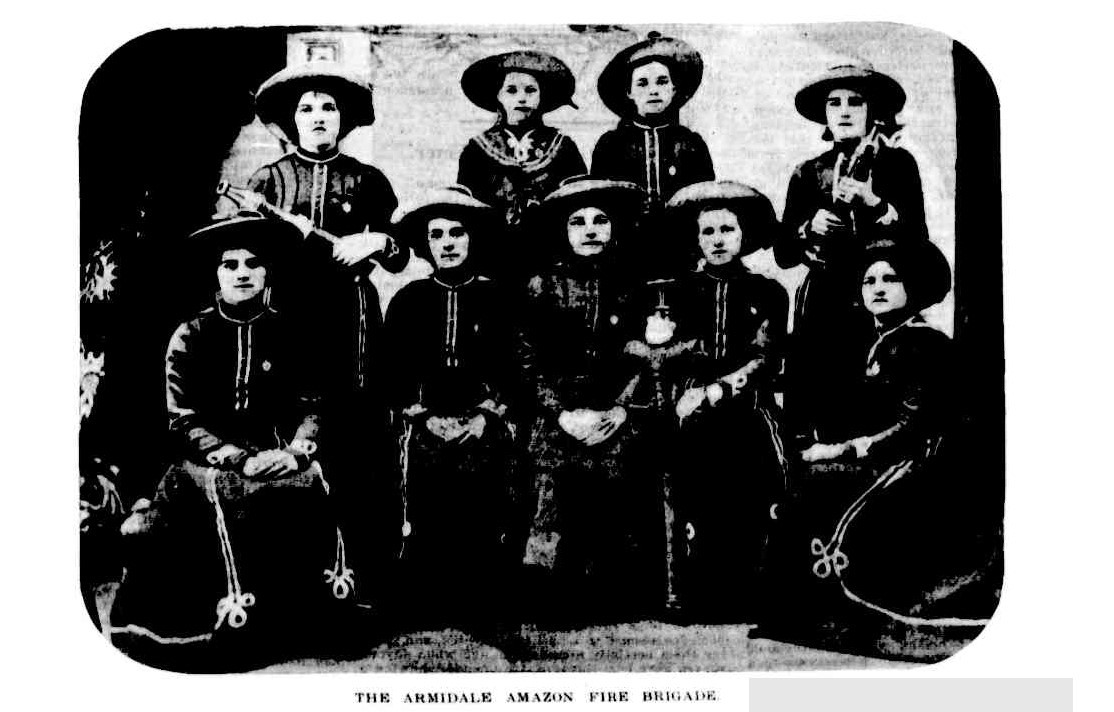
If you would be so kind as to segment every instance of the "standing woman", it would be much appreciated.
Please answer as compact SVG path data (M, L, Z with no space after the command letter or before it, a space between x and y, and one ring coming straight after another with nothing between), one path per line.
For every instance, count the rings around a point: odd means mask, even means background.
M905 92L895 79L865 66L843 65L834 67L799 91L794 102L800 115L825 127L823 138L833 144L828 151L799 165L790 179L783 218L784 229L773 247L778 266L789 268L804 264L809 270L796 295L792 348L787 361L785 406L794 436L801 438L829 437L828 429L840 423L848 389L854 381L861 355L848 348L869 325L856 305L859 291L858 261L866 244L875 239L928 240L921 180L915 159L905 150L892 144L891 138L899 128L895 118L905 105Z
M605 67L598 80L598 92L605 105L620 118L618 126L602 135L594 148L591 169L594 176L632 182L644 188L645 196L642 212L642 240L647 241L637 268L647 276L657 277L681 274L687 270L688 245L676 242L660 228L664 205L677 190L690 184L714 179L713 163L706 144L700 135L679 123L679 112L699 88L704 73L701 55L684 41L651 33L649 37L622 50Z
M532 50L523 50L486 57L469 66L460 79L465 96L477 106L497 115L495 124L469 141L459 157L458 183L468 188L480 200L495 207L501 216L509 245L502 251L502 264L491 264L497 276L524 279L535 272L548 256L541 253L540 246L523 243L531 238L523 232L526 220L544 198L566 178L586 173L586 168L579 149L570 137L544 123L544 115L565 105L576 107L572 100L575 89L575 79L566 64L552 55Z
M533 391L529 446L537 507L524 561L536 572L552 571L562 588L546 587L554 595L552 613L575 614L603 610L634 610L639 596L650 597L657 591L646 576L658 547L647 544L646 532L652 537L661 531L653 502L654 482L636 477L626 463L633 434L626 407L627 389L639 365L623 351L635 326L629 319L633 286L617 265L616 250L629 229L641 199L641 191L631 183L581 178L570 180L548 196L542 205L555 242L563 245L563 255L553 266L530 280L522 335L522 364L527 384Z
M312 62L284 69L266 80L255 94L258 118L296 148L252 176L247 193L237 196L248 208L259 209L263 201L280 209L303 233L298 286L286 310L312 330L325 378L323 416L327 442L323 442L324 465L331 473L342 507L360 598L372 598L372 584L388 578L382 572L397 553L400 514L394 470L394 450L387 435L387 409L382 395L382 315L372 274L380 265L394 272L404 268L410 255L385 233L398 200L383 172L339 151L339 143L353 128L374 123L371 85L341 65L330 62ZM325 239L322 233L330 233L336 240Z
M514 325L502 287L480 274L493 222L490 207L470 195L462 186L436 191L400 219L398 233L435 266L432 277L407 284L390 303L386 324L393 357L392 404L402 428L406 530L399 587L401 604L424 623L484 625L505 614L513 599L508 592L512 544L523 542L523 533L515 530L513 472L511 460L512 421L516 371ZM465 586L443 586L444 582L465 582Z

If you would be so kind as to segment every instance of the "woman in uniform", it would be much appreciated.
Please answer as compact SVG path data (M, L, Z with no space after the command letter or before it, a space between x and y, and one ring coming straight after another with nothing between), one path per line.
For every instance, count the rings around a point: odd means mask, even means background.
M563 245L563 256L548 270L530 279L522 331L522 366L533 395L529 447L537 506L524 560L536 574L551 570L560 585L548 587L555 596L549 613L574 615L631 612L650 602L653 592L653 563L660 530L653 482L636 477L628 465L629 443L634 436L625 404L637 365L624 350L634 324L629 320L634 286L621 268L617 250L630 228L643 195L635 184L614 181L579 178L567 181L543 201L544 217L556 244Z
M861 357L857 381L843 408L843 424L827 438L809 443L795 455L799 464L791 481L792 495L784 517L786 537L779 545L777 568L783 575L771 597L781 624L795 627L852 625L869 640L883 622L925 630L983 626L993 608L988 563L997 546L995 535L999 519L976 470L963 466L968 448L959 448L951 339L925 322L920 311L944 299L950 288L950 271L943 254L929 241L880 239L865 248L858 258L860 307L874 328L857 346Z
M688 384L675 405L681 426L674 488L676 519L683 531L688 553L680 567L679 600L692 619L748 619L752 614L760 563L769 530L771 508L784 493L784 453L779 425L780 411L774 399L774 381L780 370L788 316L788 297L780 283L749 271L741 258L771 245L778 226L769 199L751 187L730 181L696 183L678 191L668 203L675 229L688 234L691 242L699 244L700 268L663 288L680 339L696 339L701 355L688 375Z
M346 530L350 532L350 555L359 579L358 596L371 604L390 578L389 569L397 553L400 510L394 445L387 433L387 407L380 394L386 377L382 357L388 347L382 336L382 312L374 275L381 267L396 273L408 265L410 254L386 234L398 200L384 173L340 151L339 143L354 127L371 125L375 118L370 84L340 64L317 61L285 68L265 81L256 93L257 117L294 149L282 158L254 173L248 191L236 196L248 209L264 209L263 202L274 206L305 235L299 258L299 279L283 309L312 330L325 378L322 416L326 435L324 466L335 482Z
M679 123L679 112L699 88L703 74L703 63L699 53L684 41L651 33L650 37L619 52L605 67L598 80L598 92L605 105L620 118L617 127L601 136L593 151L591 169L594 176L636 183L644 189L645 197L642 209L639 259L636 268L645 277L675 276L685 272L689 246L661 229L664 203L680 188L695 183L714 179L712 159L702 136Z
M504 229L498 237L507 244L494 253L491 268L497 276L523 281L535 272L549 257L529 234L529 218L544 197L554 190L564 179L585 173L586 168L579 149L570 137L544 123L544 115L565 105L576 107L572 100L576 80L567 66L555 56L532 50L521 50L487 57L474 63L465 70L460 82L464 93L476 106L496 114L495 124L469 141L459 157L458 183L470 189L477 198L497 208Z
M401 218L397 230L415 251L435 265L432 277L407 284L392 301L387 316L387 334L392 346L392 406L402 430L406 534L400 577L400 601L419 621L480 625L504 614L512 602L510 563L521 555L522 517L515 518L515 488L512 449L515 385L515 326L503 289L480 272L495 222L492 209L460 186L435 191Z
M871 328L857 304L859 288L858 261L865 246L874 239L928 240L921 182L915 159L891 140L898 128L895 117L905 105L905 92L894 78L865 66L843 65L835 67L799 91L794 104L802 116L825 127L823 139L833 143L830 149L798 166L790 179L783 218L783 230L773 249L778 265L786 269L804 264L809 270L796 295L792 346L787 358L785 406L793 436L803 440L829 437L827 430L843 421L842 411L860 365L860 355L849 347Z
M158 666L225 670L257 664L294 649L316 631L334 633L330 600L351 598L353 580L344 555L343 539L327 498L329 487L316 460L320 419L318 372L303 358L308 332L283 317L268 304L268 294L286 264L278 265L280 256L293 250L299 238L291 226L257 217L242 217L215 224L190 237L210 280L214 272L219 289L216 303L176 329L166 354L166 388L171 438L177 463L167 472L145 517L144 533L133 538L131 558L112 613L114 642Z

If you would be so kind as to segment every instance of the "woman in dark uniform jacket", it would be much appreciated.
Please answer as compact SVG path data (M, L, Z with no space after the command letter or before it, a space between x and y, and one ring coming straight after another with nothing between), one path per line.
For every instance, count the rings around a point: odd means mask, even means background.
M642 196L634 184L584 178L570 180L545 199L543 211L555 243L566 245L563 256L552 268L530 279L522 330L522 367L533 398L528 451L533 468L533 490L537 507L524 561L536 573L553 571L562 588L549 585L553 607L538 613L577 615L619 609L633 611L654 592L647 582L647 564L658 550L647 543L646 532L658 533L653 483L638 480L626 461L633 433L625 406L626 390L638 366L624 351L634 325L629 321L633 290L614 258Z
M713 163L706 144L700 135L679 123L679 111L694 95L702 80L703 66L700 54L683 41L651 33L650 37L621 51L608 63L598 79L598 92L607 107L620 118L618 127L601 135L593 151L591 169L594 176L635 183L645 190L640 237L645 247L639 268L648 278L675 275L686 272L687 245L677 243L661 229L664 203L679 189L694 183L714 179Z
M700 267L664 289L679 339L697 339L701 355L675 408L682 425L675 483L677 522L684 527L689 553L680 570L681 603L694 618L745 618L749 616L761 557L769 530L770 508L784 492L784 452L778 424L780 411L774 400L773 380L779 372L788 316L788 295L777 281L749 272L741 258L771 245L778 225L769 199L757 191L739 183L724 181L694 184L677 192L668 204L676 228L698 243L703 260Z
M295 150L255 173L249 183L248 208L254 194L295 216L294 221L305 236L298 261L299 279L282 308L312 331L325 374L323 416L327 440L325 466L335 480L350 536L353 565L362 576L358 596L370 602L390 575L386 571L397 552L400 517L393 445L387 433L386 404L380 394L384 377L381 300L371 274L381 266L395 273L405 268L410 254L385 233L398 200L384 173L339 151L338 143L354 128L374 123L371 85L345 67L331 62L312 62L283 69L263 83L256 94L258 117ZM315 232L324 231L341 239L332 244Z
M523 281L543 266L549 257L528 232L530 216L545 196L557 188L564 179L585 173L586 167L578 147L568 135L544 123L544 115L565 105L576 107L572 100L576 80L567 66L555 56L532 50L522 50L487 57L474 63L465 70L460 82L464 93L476 106L498 114L495 124L470 140L461 152L457 182L466 187L480 200L497 208L505 229L493 237L506 244L493 251L489 267L493 277L508 277L516 281Z
M779 544L777 567L784 575L773 597L778 617L799 626L814 621L854 621L863 633L878 633L873 623L889 619L892 623L940 628L981 626L994 606L984 594L994 586L986 566L993 548L993 507L986 507L977 473L964 466L963 451L955 447L957 437L953 358L950 338L926 323L919 312L945 298L950 286L950 270L941 253L931 242L879 240L866 248L859 259L861 308L874 324L871 334L857 346L861 357L857 383L844 407L844 423L826 440L811 443L796 455L801 463L791 481L792 497L784 515L788 537Z
M790 180L782 222L784 228L774 247L776 261L783 269L805 264L809 271L796 294L792 346L787 357L785 407L794 436L801 438L828 437L827 429L843 421L842 408L859 366L859 354L845 347L870 327L857 305L859 287L858 260L866 244L876 239L927 240L923 194L917 163L907 151L891 144L890 136L897 130L894 117L904 107L905 91L889 76L862 66L836 66L796 94L796 108L805 118L825 126L824 138L833 142L832 149L798 166Z
M459 186L435 192L400 219L398 233L435 266L433 276L407 284L392 300L387 317L387 333L392 345L392 406L403 431L405 472L406 534L400 579L401 603L425 622L444 614L457 623L474 623L504 613L511 600L507 587L512 543L523 541L523 532L515 531L513 470L511 460L512 421L516 374L514 321L502 288L478 272L494 221L491 208Z
M278 254L293 250L299 238L291 227L258 217L237 218L210 226L191 237L209 272L215 266L221 289L217 303L176 329L166 355L167 406L176 463L163 478L132 549L126 577L113 609L114 641L159 666L229 669L255 664L290 648L315 629L329 629L330 599L350 598L353 582L343 554L343 541L327 500L328 486L313 456L317 449L320 401L316 370L303 358L307 335L269 306L266 295L280 270Z

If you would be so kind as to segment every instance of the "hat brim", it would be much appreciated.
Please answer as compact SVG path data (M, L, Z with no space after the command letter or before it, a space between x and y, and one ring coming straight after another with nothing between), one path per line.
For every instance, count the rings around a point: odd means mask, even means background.
M700 54L688 44L675 38L661 37L640 41L617 53L602 71L597 82L598 93L607 108L620 117L627 117L634 113L633 106L628 96L632 70L636 67L654 61L659 61L669 67L675 91L674 98L669 111L677 111L689 101L700 86L703 76L703 62Z
M425 200L411 209L399 212L394 221L394 231L402 242L418 252L424 251L426 246L428 221L437 217L448 217L468 222L470 237L481 239L493 226L495 211L492 207L465 193L451 190L445 190Z
M296 141L293 118L295 107L302 95L308 91L327 93L335 99L341 114L341 138L355 127L372 125L375 120L372 86L356 73L343 67L324 62L312 62L287 68L268 78L255 93L255 113L266 126L279 128L287 141Z
M206 284L213 279L218 264L226 251L244 249L259 257L268 269L268 286L273 286L282 280L282 275L294 260L295 254L302 242L301 233L289 223L256 215L246 216L242 215L214 223L191 233L185 241L186 252L183 266L191 282L195 280L200 284Z
M584 207L596 207L607 212L614 220L616 216L610 214L615 211L621 218L632 217L642 206L646 194L641 187L631 182L602 179L582 179L564 183L543 199L540 212L550 217L563 213L567 214Z
M863 95L873 115L880 118L894 116L903 109L906 99L905 91L897 81L888 75L872 70L857 68L839 68L839 71L831 70L821 77L809 83L796 94L795 103L796 110L808 120L823 125L827 125L827 119L825 106L830 92L835 89L851 89Z
M699 213L705 210L724 208L734 213L739 221L745 241L741 252L744 256L772 246L778 230L778 221L771 201L761 192L747 185L731 181L707 181L687 186L678 191L666 204L667 212L673 224L682 234L695 229L693 224Z
M572 100L575 89L575 78L567 65L555 56L535 51L517 51L486 57L473 63L463 73L460 81L463 92L473 104L488 111L499 113L502 109L496 96L508 72L520 72L532 75L538 81L540 92L539 113L544 114L566 105L576 107Z
M288 255L300 242L300 233L295 227L284 221L271 219L260 216L238 216L208 225L190 234L186 240L190 253L204 259L218 259L220 254L227 250L246 249L267 260L275 259Z

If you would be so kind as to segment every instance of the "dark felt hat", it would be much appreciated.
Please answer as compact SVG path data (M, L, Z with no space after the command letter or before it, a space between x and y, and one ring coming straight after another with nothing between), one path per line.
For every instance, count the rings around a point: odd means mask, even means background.
M795 106L798 112L807 119L822 125L827 123L825 106L829 93L834 89L852 89L863 95L875 118L892 117L901 111L906 101L905 91L895 79L866 65L847 64L831 67L821 76L810 82L795 95Z
M600 74L597 84L598 92L605 105L619 117L629 116L633 110L628 94L630 87L632 69L656 60L669 67L675 91L670 111L678 110L691 99L700 85L703 75L703 62L700 54L684 41L650 32L649 37L626 48L615 55Z
M302 236L299 230L285 221L267 218L255 213L244 212L235 217L215 222L190 234L186 241L187 253L183 264L188 280L198 285L209 284L215 279L216 269L223 253L228 250L245 249L256 255L268 268L267 285L271 287L280 282L302 241Z
M192 256L200 262L214 263L225 250L246 249L268 262L278 261L286 257L301 241L301 234L298 229L285 221L267 218L255 213L241 213L234 217L212 223L190 234L187 239L187 245Z
M445 217L467 221L471 239L482 239L490 230L490 223L494 218L494 211L492 207L474 197L467 187L458 184L434 190L424 195L414 204L397 210L394 218L395 232L402 241L420 254L428 253L427 236L428 220L438 217Z
M929 240L910 237L901 240L881 239L869 243L863 252L860 267L862 273L878 260L888 262L905 286L909 307L915 311L920 311L941 301L946 297L951 287L951 270L946 258L938 247Z
M276 127L284 134L282 138L290 143L298 140L293 116L297 101L307 90L329 94L336 100L340 114L340 139L354 128L374 124L373 87L363 76L350 67L332 61L314 61L287 67L273 75L261 84L255 95L255 110L260 120L269 127Z
M722 180L718 181L705 181L687 186L677 191L665 205L675 222L694 223L699 211L725 208L733 212L739 220L745 241L741 254L745 255L771 246L777 230L777 221L772 204L764 194L750 186L738 182ZM694 224L679 226L682 231L694 230Z
M555 56L534 50L520 50L486 57L475 62L464 71L460 81L464 93L471 102L483 109L498 113L501 108L496 96L508 72L528 73L537 79L540 90L539 112L544 114L566 105L578 108L572 100L575 89L575 78L567 65Z

